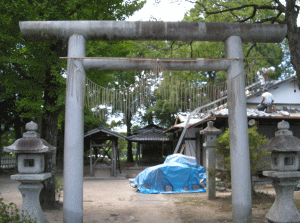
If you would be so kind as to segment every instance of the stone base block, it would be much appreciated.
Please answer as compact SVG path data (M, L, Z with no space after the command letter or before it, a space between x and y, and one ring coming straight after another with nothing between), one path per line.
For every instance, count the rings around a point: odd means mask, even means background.
M23 214L22 218L25 220L28 216L29 217L35 222L40 223L48 223L48 222L41 208L40 203L39 196L40 192L43 187L44 186L40 183L36 184L20 184L18 187L22 195L23 199L21 214Z
M269 222L286 223L296 223L296 222L300 223L300 214L297 209L294 203L293 194L296 187L298 183L298 179L297 181L287 180L282 180L274 179L273 184L274 190L275 188L276 194L275 201L269 212L267 213L266 217Z

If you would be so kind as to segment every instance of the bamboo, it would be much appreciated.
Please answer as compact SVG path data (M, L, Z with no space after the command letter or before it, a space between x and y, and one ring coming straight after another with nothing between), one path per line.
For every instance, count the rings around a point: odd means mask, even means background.
M92 89L91 93L92 101L92 107L94 107L95 98L95 94L94 90L95 86L93 82L92 85Z
M107 98L106 106L109 106L110 104L110 89L106 88ZM106 110L107 110L107 109L106 108Z
M167 85L166 80L166 74L164 74L163 76L163 80L162 84L163 82L162 95L162 100L164 101L165 100L165 96L166 86Z
M178 110L179 100L179 90L177 76L176 78L176 107Z
M90 102L90 106L93 107L93 85L94 84L90 83L91 84L90 87L90 95L91 101Z
M187 84L185 84L186 88L185 86L184 95L184 111L188 110L187 109Z
M126 103L125 101L126 105L126 109L124 110L126 110L126 114L125 114L127 118L128 106L128 90L127 88L126 95Z
M123 91L120 90L120 107L121 105L120 109L122 113L124 113L123 108Z
M89 110L89 96L88 98L89 92L88 94L89 88L89 80L87 77L85 82L86 84L85 88L86 87L85 101L85 105Z
M93 90L92 94L93 98L93 107L97 106L96 105L97 98L96 95L97 97L96 92L96 86L93 82Z
M92 99L91 103L91 107L94 107L94 100L95 102L94 96L95 92L94 94L94 86L95 88L94 83L91 83L91 99Z
M93 107L97 106L96 105L97 99L97 94L96 91L97 93L96 87L95 83L94 85L93 83Z
M144 90L144 79L143 77L141 84L141 106L144 102L143 100L144 98L144 94L143 96Z
M141 87L142 83L142 79L140 79L139 86L139 103L141 106L141 97L142 85Z
M182 82L180 82L180 99L181 113L183 110L182 104L183 105L182 101L182 97L183 91L182 93L182 89L181 85L182 87Z
M116 96L116 109L115 107L116 111L119 111L119 107L118 103L119 99L119 94L118 93L119 89L116 89L116 94L115 92Z
M101 104L104 104L105 92L104 93L105 89L103 88L101 89L102 95L101 100Z
M102 88L103 90L103 105L105 105L106 101L106 90L103 86ZM101 89L100 87L99 90ZM98 93L98 90L97 91Z
M96 99L95 94L95 87L96 87L94 83L92 85L92 99L93 101L92 106L95 107L95 103Z
M173 76L171 76L170 81L169 89L171 90L169 90L170 92L169 96L170 95L171 102L170 102L172 109L174 107L173 102L174 102L173 98L174 100L173 95Z
M198 97L197 96L198 87L195 83L194 88L194 104L196 109L198 106L197 101Z

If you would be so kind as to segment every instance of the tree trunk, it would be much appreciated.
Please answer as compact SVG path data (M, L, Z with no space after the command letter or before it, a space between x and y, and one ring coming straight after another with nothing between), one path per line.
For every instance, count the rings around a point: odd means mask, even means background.
M64 123L65 122L61 123L61 129L58 130L57 147L56 153L57 157L57 169L63 170L61 169L63 169L63 165L64 159L63 161L64 144L64 130L65 128Z
M291 57L291 62L296 72L299 81L300 79L300 29L297 25L297 17L299 12L296 6L296 1L294 0L286 0L285 21L287 25L287 38L289 42L289 46Z
M44 97L44 105L45 115L42 120L42 138L46 140L51 146L57 147L58 118L59 115L62 109L55 108L56 103L59 95L50 96L51 92L47 89L51 89L52 82L52 78L55 78L51 74L51 66L47 64L46 73L46 84L47 88L45 88ZM45 168L45 172L51 172L51 177L43 182L44 186L40 194L40 202L43 209L52 209L56 208L55 193L55 183L56 161L56 150L55 152L46 154L45 159L46 163Z
M22 126L23 124L20 118L19 117L15 117L14 120L14 126L15 140L20 139L18 138L22 138Z
M51 71L52 63L46 63L45 78L45 85L46 87L44 93L44 106L45 114L42 120L42 138L46 140L51 146L57 147L58 120L59 115L62 110L63 112L63 106L57 108L57 104L59 93L52 89L59 89L60 83L56 80L57 78ZM56 162L56 150L53 154L48 154L45 158L47 163L45 172L51 172L52 175L51 178L43 182L44 186L40 194L40 202L43 209L51 209L56 208L55 193L55 182ZM52 52L56 52L57 57L57 61L52 62L54 63L59 63L59 57L65 53L62 41L57 41L56 43L51 45L50 49Z
M133 157L132 146L132 142L130 141L128 141L127 152L127 162L133 162ZM132 115L131 117L131 112L129 111L126 117L127 131L127 137L128 137L132 135L131 132L131 121Z
M40 197L41 205L43 209L52 209L56 207L55 196L55 182L56 162L56 151L52 153L47 153L45 157L46 164L45 167L45 172L51 172L51 178L50 178L43 182L44 186L41 192ZM59 112L55 111L56 112L45 112L48 113L47 118L42 120L43 131L42 132L43 137L42 138L46 140L49 144L55 147L56 147L57 143L57 134L58 118Z

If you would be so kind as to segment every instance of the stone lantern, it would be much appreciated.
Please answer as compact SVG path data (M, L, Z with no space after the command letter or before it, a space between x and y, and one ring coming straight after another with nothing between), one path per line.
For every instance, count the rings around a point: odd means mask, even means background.
M271 153L271 171L263 171L263 175L271 178L273 181L272 183L276 193L275 201L273 205L266 216L267 220L270 222L286 223L289 222L300 222L300 215L294 203L293 196L294 191L299 182L300 178L299 163L299 159L298 152L300 152L300 138L294 137L292 132L288 130L290 126L288 122L283 121L278 123L278 129L280 130L275 133L275 137L271 139L268 143L260 148L263 150Z
M200 135L201 134L205 136L205 142L203 145L205 149L206 147L206 165L208 174L207 175L207 185L208 199L211 200L215 198L215 175L216 157L215 150L217 145L216 140L218 135L220 135L222 131L218 129L213 126L213 121L209 121L206 128L205 129L200 131Z
M43 213L40 205L39 196L40 192L43 187L41 182L51 177L51 173L44 173L46 163L45 162L45 154L56 150L56 148L50 145L44 140L40 138L37 132L38 126L35 122L31 122L26 124L25 128L27 132L23 134L23 137L17 140L11 145L7 147L4 147L4 151L7 152L16 153L18 160L18 170L19 174L12 175L10 179L19 181L21 183L18 188L21 193L23 198L22 211L25 217L29 215L31 219L35 219L37 223L42 222L48 222Z

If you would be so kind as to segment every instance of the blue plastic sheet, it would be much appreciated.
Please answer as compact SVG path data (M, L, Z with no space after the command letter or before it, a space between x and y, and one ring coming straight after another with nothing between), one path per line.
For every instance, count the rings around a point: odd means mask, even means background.
M204 180L204 184L206 184L206 169L198 164L197 160L193 157L183 155L179 154L173 154L168 156L163 164L157 165L146 169L142 172L135 178L134 185L138 187L138 192L143 193L151 194L164 193L193 193L206 192L206 189L201 186L200 181L202 179ZM171 186L173 191L166 191L166 186ZM193 190L193 185L198 185L200 188L196 190ZM188 188L190 190L184 190L184 188ZM150 189L146 188L150 186Z

